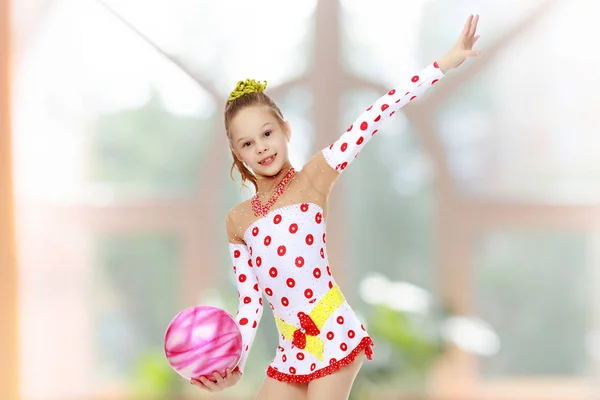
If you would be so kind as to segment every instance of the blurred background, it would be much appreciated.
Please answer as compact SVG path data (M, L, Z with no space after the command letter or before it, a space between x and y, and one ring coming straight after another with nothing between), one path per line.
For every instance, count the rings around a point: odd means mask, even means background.
M433 0L399 1L306 0L293 2L225 0L0 0L0 300L0 398L8 400L145 399L252 399L276 350L277 336L272 313L265 311L244 377L237 386L213 396L194 388L169 368L162 350L165 328L177 311L195 304L213 304L235 313L237 297L227 252L224 219L226 211L252 194L228 178L231 161L222 122L223 102L238 80L251 78L269 81L268 90L292 125L291 162L298 169L313 154L333 141L373 100L442 55L454 44L469 13L479 13L482 57L465 63L388 123L336 185L330 200L328 242L333 274L376 342L374 362L365 363L351 396L363 400L564 400L597 399L600 395L600 220L599 55L594 37L600 32L593 2L582 0Z

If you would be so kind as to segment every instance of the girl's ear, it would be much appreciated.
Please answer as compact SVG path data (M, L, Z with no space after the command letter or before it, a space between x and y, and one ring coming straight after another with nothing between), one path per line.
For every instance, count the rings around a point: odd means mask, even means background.
M289 123L286 119L286 121L284 121L284 128L285 134L288 140L288 143L291 139L291 128Z
M244 163L243 159L241 157L237 151L230 147L230 149L235 158L242 163Z

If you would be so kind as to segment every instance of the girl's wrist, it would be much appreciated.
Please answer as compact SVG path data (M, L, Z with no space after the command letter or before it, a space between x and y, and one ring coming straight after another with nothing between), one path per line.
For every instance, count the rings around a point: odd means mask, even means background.
M452 69L452 65L449 59L448 55L444 55L444 56L437 60L437 62L438 66L443 74L445 74Z

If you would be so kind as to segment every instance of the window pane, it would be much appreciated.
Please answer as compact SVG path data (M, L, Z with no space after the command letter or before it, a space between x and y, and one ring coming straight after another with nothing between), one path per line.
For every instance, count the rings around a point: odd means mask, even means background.
M230 91L237 80L248 78L265 79L273 83L285 81L301 74L308 68L307 58L310 48L312 19L317 0L297 2L282 2L275 0L259 0L251 2L236 0L224 2L199 2L192 0L158 1L150 2L139 0L118 1L106 0L114 9L131 21L153 40L169 50L202 74L203 78L214 84L224 93Z
M509 377L525 375L584 375L589 359L585 349L591 311L590 263L588 256L587 235L582 233L527 231L497 231L485 235L477 242L474 262L477 314L492 325L499 335L501 348L497 354L489 358L482 359L482 372L487 377Z
M94 311L93 332L96 384L100 387L118 382L131 386L134 382L151 365L143 365L159 359L164 362L163 340L167 325L180 309L181 269L181 250L178 238L172 234L144 232L140 234L121 234L99 235L94 238L94 261L92 307Z
M351 275L357 275L349 281L358 284L365 275L376 271L387 275L390 279L408 281L429 290L433 289L434 255L433 229L435 200L432 183L434 178L429 157L422 149L418 135L402 114L397 114L371 139L354 164L349 167L344 176L348 213L352 218L347 221L350 229L348 248L353 250L346 258L350 264ZM382 94L373 92L349 92L343 103L343 127L340 132L345 131L348 125Z
M417 30L419 26L422 7L422 2L401 2L389 0L379 0L364 2L345 0L341 2L342 8L341 20L342 32L341 36L343 64L350 71L364 78L380 82L395 82L403 76L412 72L420 66L414 56L414 50Z
M123 110L110 114L100 115L91 128L90 147L90 180L96 182L99 188L108 187L117 192L119 198L170 196L192 192L200 183L200 171L202 159L206 157L205 150L220 132L216 127L217 121L212 118L201 118L197 116L177 116L165 109L160 98L154 97L141 107Z
M528 23L523 33L504 43L502 49L481 73L469 76L467 82L459 87L440 108L437 117L438 132L448 154L450 167L458 187L465 193L481 196L515 200L567 203L597 201L600 197L600 167L597 161L600 141L594 131L600 120L593 101L600 86L600 74L584 72L600 60L597 54L587 54L583 49L594 44L588 29L600 29L582 3L556 3L537 21ZM487 49L544 2L533 0L528 1L476 3L481 13L485 10L485 22L481 24L481 46L485 58ZM432 44L443 42L448 30L429 29L423 25L422 46L429 49ZM435 1L428 8L427 15L438 20L440 15L447 15L456 9L454 4ZM583 71L584 79L570 79L574 71ZM515 62L515 60L544 60L543 66L536 62Z
M217 89L218 98L175 66L97 2L79 2L65 0L54 3L43 25L44 34L34 36L17 75L15 95L16 162L19 186L28 196L70 202L93 200L106 202L153 197L170 197L193 192L201 185L201 163L218 136L223 134L221 106L237 81L249 77L267 80L272 87L304 72L311 35L307 34L316 2L302 2L281 13L285 18L273 18L254 3L238 2L239 7L231 7L231 3L215 3L210 7L200 7L193 1L163 2L114 2L115 9L144 34L182 62L193 74ZM263 0L265 8L275 12L285 6L281 2ZM270 22L247 25L249 21L262 19Z
M290 154L290 162L298 169L302 167L313 154L312 150L315 137L312 109L313 101L313 94L307 86L297 86L288 91L279 98L274 99L279 106L285 118L289 121L292 132L289 148Z
M399 2L390 0L377 0L368 2L343 1L343 51L345 64L350 71L363 78L390 85L446 53L463 27L465 16L472 12L479 12L483 17L479 29L483 39L477 45L494 60L480 73L473 75L440 107L436 117L438 134L445 147L451 171L458 189L467 194L524 200L561 202L566 203L596 201L600 196L600 167L596 160L600 147L600 141L593 128L600 123L593 99L600 86L600 75L591 71L600 59L598 54L588 54L584 49L594 46L593 36L586 29L600 29L583 4L556 3L542 19L528 24L525 32L506 43L499 54L488 54L494 44L544 2L537 0L504 2L446 1ZM574 71L583 71L585 79L571 79ZM462 70L450 72L448 80L457 79ZM514 62L527 59L544 60L542 64L535 62ZM574 56L566 56L573 53L573 42L579 50Z

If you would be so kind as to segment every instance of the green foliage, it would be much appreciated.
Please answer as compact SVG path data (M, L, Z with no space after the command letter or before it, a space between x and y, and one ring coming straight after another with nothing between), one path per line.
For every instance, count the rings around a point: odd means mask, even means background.
M369 332L375 340L384 342L390 345L397 360L396 365L399 370L411 373L425 373L437 357L441 354L442 346L437 334L427 327L436 321L416 321L407 314L402 312L396 311L384 306L376 306L368 319Z
M198 173L204 149L212 140L214 121L195 117L186 117L174 115L165 109L158 94L153 92L149 101L140 108L126 110L98 117L92 129L91 148L91 178L96 181L109 182L122 193L134 192L147 195L158 192L162 192L170 194L194 190L198 184Z
M445 313L440 311L418 317L404 312L394 310L386 306L378 305L369 312L367 321L369 333L376 345L374 349L374 361L365 363L355 382L355 387L351 394L351 399L360 399L363 393L377 393L392 390L397 394L401 392L416 396L423 394L426 386L428 372L432 365L444 350L443 343L439 334L439 327L441 322L445 317Z
M172 370L166 361L164 355L161 351L156 350L152 351L148 351L140 356L137 361L131 380L129 382L129 388L130 396L134 399L144 400L149 399L165 399L180 395L183 388L182 383L183 379Z

